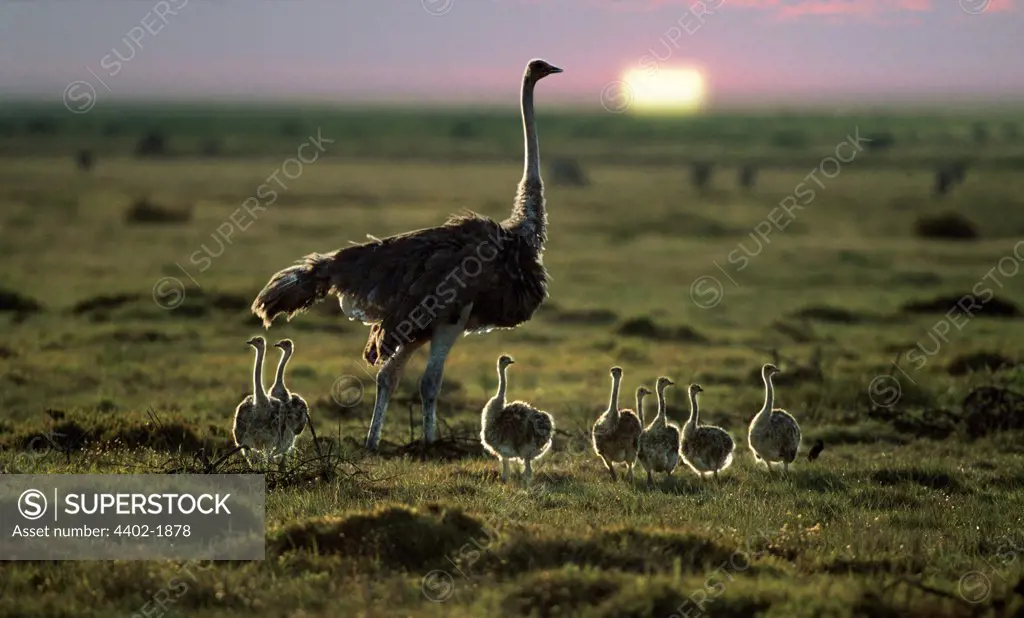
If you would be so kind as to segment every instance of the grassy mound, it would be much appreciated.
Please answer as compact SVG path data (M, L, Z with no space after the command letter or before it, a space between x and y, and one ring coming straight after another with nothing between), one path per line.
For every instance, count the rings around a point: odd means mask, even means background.
M330 517L293 524L268 536L267 549L269 555L281 555L287 552L302 550L320 554L335 554L377 563L387 568L407 570L424 570L443 562L443 557L452 554L472 538L485 538L485 527L481 522L455 509L446 509L432 505L419 510L402 507L388 507L369 513L342 518Z

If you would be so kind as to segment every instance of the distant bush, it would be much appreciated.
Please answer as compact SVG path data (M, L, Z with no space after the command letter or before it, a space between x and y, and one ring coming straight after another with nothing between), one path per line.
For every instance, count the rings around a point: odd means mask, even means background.
M910 301L901 307L902 313L919 314L940 314L947 315L954 310L963 315L980 316L988 318L1019 317L1024 314L1013 302L994 296L979 308L968 305L967 309L973 309L973 311L966 311L960 303L965 299L975 298L973 294L965 293L957 295L953 294L939 296L926 300Z
M944 168L936 171L935 178L934 192L938 196L943 196L950 192L956 183L955 179L950 170Z
M921 215L915 222L914 234L920 238L950 240L972 240L978 238L979 234L975 225L964 216L958 213L949 212L932 215Z
M992 433L1018 429L1024 429L1024 395L1012 390L988 386L984 386L973 391L966 396L962 404L963 416L968 435L975 438Z
M868 140L866 146L868 150L879 152L883 152L892 148L895 144L895 136L890 132L886 131L867 135L864 139Z
M943 165L936 171L934 191L936 195L941 196L945 195L951 191L957 184L961 184L965 181L968 165L966 161L960 160Z
M683 341L697 343L706 343L708 339L688 326L669 327L660 325L649 317L636 317L624 321L617 330L617 334L624 336L665 341Z
M948 168L955 182L959 184L965 181L968 165L966 161L960 160L950 164Z
M692 182L695 188L699 190L703 190L709 187L712 175L714 164L710 162L695 162L692 167Z
M547 319L553 322L568 324L587 324L591 325L604 324L610 324L618 321L618 314L612 310L606 309L581 309L577 310L567 309L562 309L555 306L547 309L546 312Z
M211 138L204 141L201 146L200 151L201 155L205 157L216 157L222 155L222 147L220 141L214 138Z
M551 180L555 185L568 186L586 186L590 184L587 176L580 165L575 159L569 158L555 158L550 162L549 171Z
M192 208L170 208L154 203L148 198L143 197L134 201L125 213L125 223L130 224L161 224L182 223L190 221L192 217Z
M152 131L141 138L137 143L135 149L135 155L140 158L149 157L159 157L167 155L166 139L162 134L156 131Z
M56 132L56 124L52 119L46 118L33 118L28 121L26 127L27 133L33 135L37 135L52 134Z
M0 312L10 312L22 314L36 313L43 310L42 305L33 299L12 290L0 288Z
M738 173L738 182L741 187L747 190L749 190L753 188L756 182L757 173L758 173L757 167L751 164L741 166Z
M282 123L280 131L281 135L288 137L294 137L298 136L303 132L302 127L297 121L289 120Z
M801 131L791 129L787 129L775 133L772 138L771 143L777 147L796 150L805 148L809 145L810 140L807 134Z
M846 308L823 305L815 305L802 308L789 315L797 318L836 324L855 324L867 321L867 316L858 314Z
M988 143L989 139L989 131L984 123L979 122L972 125L972 137L976 144L983 145Z
M459 120L454 123L451 128L449 134L452 139L463 140L473 139L478 136L478 132L475 126L471 122L464 120Z
M75 159L77 167L83 171L90 171L94 164L94 156L91 150L85 149L77 151Z
M103 311L109 311L127 305L141 301L144 298L138 294L121 293L123 294L104 294L96 296L80 301L73 306L71 310L72 314L77 315L81 315Z
M1020 136L1018 128L1016 124L1012 122L1005 122L1002 127L1002 136L1007 141L1016 141Z
M960 376L979 371L990 371L995 372L1005 368L1013 368L1018 364L1012 359L997 353L983 351L956 356L950 363L947 370L950 375Z

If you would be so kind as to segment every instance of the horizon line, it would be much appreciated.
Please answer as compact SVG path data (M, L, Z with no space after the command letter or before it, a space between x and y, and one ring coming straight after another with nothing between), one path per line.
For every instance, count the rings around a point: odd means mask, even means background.
M579 98L551 100L545 103L544 108L559 110L588 111L616 116L642 117L663 115L682 116L712 115L719 112L819 111L830 109L834 113L877 110L897 110L1002 109L1024 108L1024 95L999 97L957 97L937 101L932 97L895 97L879 100L805 99L798 101L761 99L757 102L734 100L714 102L697 110L656 112L647 113L639 112L613 113L603 108L600 101L587 101ZM256 107L275 106L288 107L308 105L344 109L384 106L392 110L461 110L474 109L500 111L518 111L519 104L495 100L413 100L399 97L342 99L337 97L299 96L260 97L224 95L189 95L170 97L156 94L105 98L106 103L115 106L185 106L219 104L240 107ZM0 117L8 106L25 106L64 107L63 103L51 95L26 94L8 96L0 92Z

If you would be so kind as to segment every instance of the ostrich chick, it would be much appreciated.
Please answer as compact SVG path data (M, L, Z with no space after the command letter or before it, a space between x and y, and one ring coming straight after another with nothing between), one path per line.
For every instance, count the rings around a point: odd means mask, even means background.
M515 362L510 356L502 355L497 361L498 377L497 394L487 402L482 411L481 443L487 451L500 459L502 464L502 482L508 482L509 460L522 461L524 465L523 478L528 486L532 478L532 462L546 454L550 448L554 431L554 422L551 415L521 401L506 403L507 377L507 367Z
M727 468L732 463L735 444L733 438L722 428L715 426L700 426L699 421L699 410L696 396L704 391L699 384L692 384L689 389L691 412L688 422L682 427L682 444L681 453L686 464L695 472L702 477L711 472L717 478L719 471Z
M619 391L622 375L622 368L616 366L611 368L612 386L611 395L607 410L597 419L592 429L592 440L594 451L600 456L611 475L613 482L618 480L613 464L618 462L625 463L628 469L627 480L632 481L634 477L633 472L639 446L639 437L643 429L640 419L632 410L618 410Z
M277 453L285 415L283 403L275 397L269 397L262 387L262 372L266 348L266 342L262 336L256 336L247 341L248 345L252 346L256 351L253 373L253 394L247 395L236 408L232 431L236 446L242 447L246 459L252 466L251 452L256 451L264 464L269 462Z
M756 459L765 462L770 471L773 462L782 462L786 473L789 466L796 458L801 440L801 430L795 418L783 409L774 409L774 390L771 377L781 372L772 364L765 364L762 369L762 375L766 392L764 407L750 422L748 436L748 444Z
M284 421L278 443L278 450L285 455L292 450L296 437L301 434L308 422L308 404L300 395L290 392L285 384L285 373L287 365L294 353L294 343L289 339L283 339L274 344L282 353L277 369L275 382L271 389L270 394L282 402L284 413Z
M664 472L670 476L678 464L680 444L680 431L677 425L667 422L667 416L664 391L667 386L675 385L673 381L666 377L659 377L656 386L656 391L658 399L658 414L650 425L646 427L640 437L638 457L647 472L647 483L650 488L653 484L652 472Z

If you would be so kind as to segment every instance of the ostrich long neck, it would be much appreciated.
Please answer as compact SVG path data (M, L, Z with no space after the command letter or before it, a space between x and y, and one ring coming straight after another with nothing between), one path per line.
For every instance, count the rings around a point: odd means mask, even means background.
M525 159L523 176L518 188L511 220L515 224L529 236L536 239L538 247L546 241L546 215L544 203L543 188L540 172L540 164L539 145L534 116L534 91L535 81L527 74L523 80L521 96L521 110L524 130L525 150Z
M278 365L276 375L275 382L272 388L275 391L280 390L286 392L288 391L284 383L285 379L284 377L286 365L294 351L286 349L281 358Z
M696 393L690 392L690 405L691 411L688 424L691 428L697 428L699 421L699 411Z
M770 416L774 405L774 392L771 375L765 374L763 376L765 387L765 403L761 413Z
M534 97L535 81L528 76L524 76L521 92L521 111L524 128L525 151L524 172L523 179L540 183L541 179L540 173L539 144L535 122Z
M667 426L667 414L664 390L664 386L657 389L658 403L658 413L655 420L661 427Z
M645 421L644 417L643 406L643 402L645 395L644 391L638 390L636 396L636 409L638 417L642 425L643 425Z
M265 348L261 346L257 346L253 377L254 398L257 404L264 405L268 403L268 399L262 385L262 372L265 352Z
M608 409L609 417L613 420L617 421L619 416L619 408L618 408L620 384L621 376L612 375L613 382Z
M495 399L502 405L504 405L507 386L507 366L503 367L500 367L498 372L499 376L497 393Z

